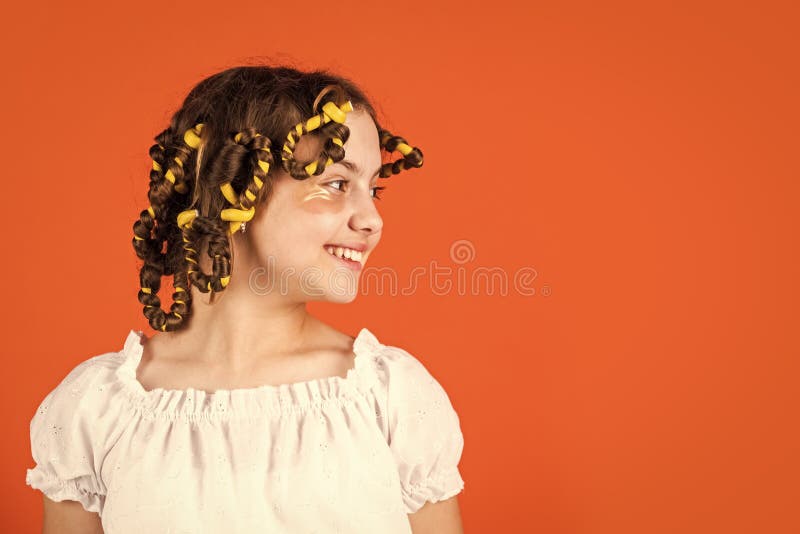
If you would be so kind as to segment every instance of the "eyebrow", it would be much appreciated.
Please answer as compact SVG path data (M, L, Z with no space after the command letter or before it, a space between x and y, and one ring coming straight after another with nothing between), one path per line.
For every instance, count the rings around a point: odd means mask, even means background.
M361 174L361 170L359 166L355 163L351 161L344 159L334 164L342 165L350 171L356 174ZM371 177L373 177L379 174L381 167L375 170Z

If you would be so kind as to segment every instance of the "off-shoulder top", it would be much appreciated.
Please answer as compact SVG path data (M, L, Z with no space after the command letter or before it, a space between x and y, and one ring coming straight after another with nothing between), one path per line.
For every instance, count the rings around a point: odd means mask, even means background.
M121 350L95 356L79 363L41 402L30 423L31 447L35 466L26 472L26 483L55 501L78 500L86 510L99 513L106 534L157 532L184 533L411 533L407 514L417 511L426 501L437 502L459 493L465 486L458 467L464 444L458 416L445 390L418 359L399 347L382 344L367 328L362 328L354 340L355 365L345 375L286 384L208 392L201 390L144 389L136 377L145 338L142 331L131 330Z

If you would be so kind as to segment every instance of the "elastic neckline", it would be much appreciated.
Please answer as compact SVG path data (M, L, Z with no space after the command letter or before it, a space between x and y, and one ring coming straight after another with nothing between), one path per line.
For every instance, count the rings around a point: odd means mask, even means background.
M116 371L116 377L130 400L134 405L152 416L180 417L248 417L265 411L278 412L296 411L314 405L342 401L368 392L377 381L376 367L378 354L383 346L367 328L362 328L353 341L354 365L343 377L337 375L297 382L276 385L268 384L249 388L219 389L212 392L193 388L179 389L156 388L147 391L135 376L143 353L144 332L140 330L130 330L120 353L121 362Z

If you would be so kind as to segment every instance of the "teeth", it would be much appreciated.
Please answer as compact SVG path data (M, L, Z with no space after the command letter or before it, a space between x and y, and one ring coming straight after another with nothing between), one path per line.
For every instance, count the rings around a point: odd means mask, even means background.
M344 258L360 262L362 258L362 253L348 248L328 246L326 249L329 253L337 256L341 258Z

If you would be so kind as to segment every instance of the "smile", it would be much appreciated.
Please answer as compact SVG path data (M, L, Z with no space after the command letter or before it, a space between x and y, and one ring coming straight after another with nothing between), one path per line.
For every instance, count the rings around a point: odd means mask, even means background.
M360 263L362 259L362 253L358 251L352 249L340 247L327 246L325 247L329 254L333 255L339 258L344 259L351 261Z

